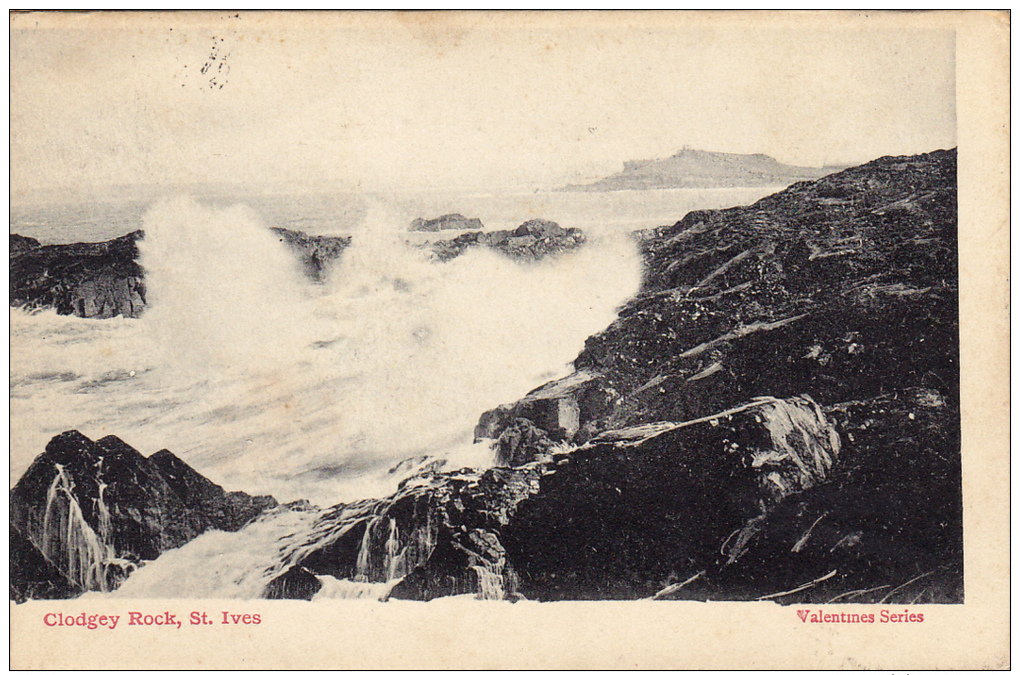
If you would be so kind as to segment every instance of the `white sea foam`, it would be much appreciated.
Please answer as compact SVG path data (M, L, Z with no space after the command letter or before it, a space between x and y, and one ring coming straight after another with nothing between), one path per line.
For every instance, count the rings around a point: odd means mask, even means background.
M325 285L315 285L303 278L293 255L252 212L241 207L219 208L178 197L155 205L145 217L141 262L146 271L149 306L141 319L88 320L12 310L12 480L16 480L52 435L73 427L92 437L115 434L147 455L165 446L225 487L324 504L388 492L399 475L385 472L399 459L422 454L449 455L451 464L483 466L492 458L486 445L472 443L472 429L480 413L565 372L588 336L612 322L617 308L638 290L642 266L634 244L624 234L598 239L577 252L538 263L518 264L490 251L472 250L444 265L429 261L423 251L409 247L401 233L407 223L378 205L372 208Z

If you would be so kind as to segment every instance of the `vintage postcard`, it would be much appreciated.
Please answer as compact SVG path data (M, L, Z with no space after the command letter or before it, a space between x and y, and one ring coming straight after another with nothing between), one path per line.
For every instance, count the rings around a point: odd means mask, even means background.
M177 668L1009 668L1008 12L781 12L12 13L10 20L10 649L14 669Z

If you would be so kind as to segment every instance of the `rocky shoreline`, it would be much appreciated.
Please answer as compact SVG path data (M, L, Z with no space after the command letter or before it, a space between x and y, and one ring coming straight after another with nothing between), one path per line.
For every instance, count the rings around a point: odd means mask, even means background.
M438 462L428 463L389 497L338 505L323 511L272 571L262 597L310 599L328 579L385 585L380 597L426 600L465 592L492 599L575 600L599 599L770 600L782 603L958 603L963 601L956 174L956 151L951 149L912 157L887 157L810 182L797 183L750 206L690 213L675 225L640 234L646 272L642 288L607 329L590 337L574 363L574 373L482 415L474 434L495 443L497 466L487 470L444 471ZM38 533L48 494L66 472L67 445L133 457L116 438L92 443L71 431L57 438L12 492L12 550L16 532L34 544L21 558L54 562ZM175 530L154 544L154 528L143 529L141 559L213 524L206 489L188 506L172 480L151 481L172 512ZM91 488L77 496L84 521L101 533L100 520L87 516ZM160 475L180 460L153 456L151 472ZM56 582L32 581L41 593Z

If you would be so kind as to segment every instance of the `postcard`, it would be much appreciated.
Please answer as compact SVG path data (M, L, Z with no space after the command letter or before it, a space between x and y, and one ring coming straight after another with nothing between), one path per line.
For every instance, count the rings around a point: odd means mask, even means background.
M15 12L10 17L10 649L13 669L182 668L241 669L1009 668L1009 64L1008 12L235 12Z

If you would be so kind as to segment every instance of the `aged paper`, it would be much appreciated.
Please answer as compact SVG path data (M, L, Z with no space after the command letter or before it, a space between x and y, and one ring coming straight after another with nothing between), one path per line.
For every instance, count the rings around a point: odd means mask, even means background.
M22 669L191 668L744 668L1003 669L1009 667L1008 83L1009 19L1007 12L49 13L11 15L11 668Z

